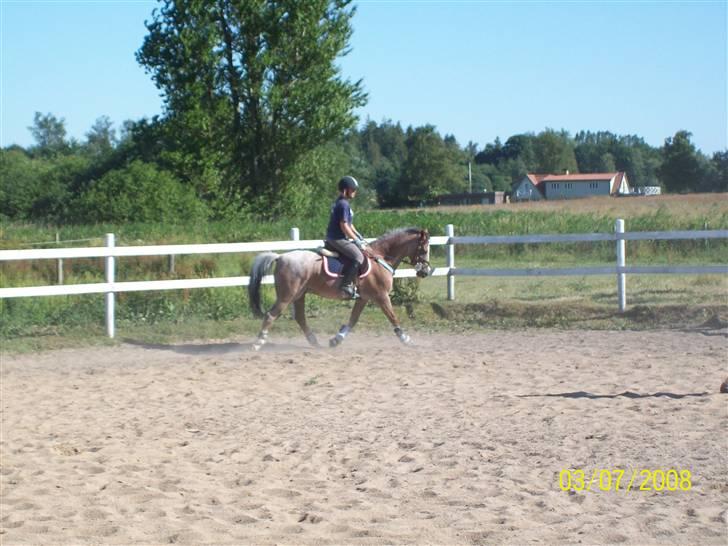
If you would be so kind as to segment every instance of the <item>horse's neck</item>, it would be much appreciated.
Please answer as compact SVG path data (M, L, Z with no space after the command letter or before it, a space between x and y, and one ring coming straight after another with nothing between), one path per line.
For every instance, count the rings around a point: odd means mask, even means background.
M397 241L391 240L387 241L382 241L371 246L396 268L399 264L407 255L407 250L409 246L408 241L398 243Z

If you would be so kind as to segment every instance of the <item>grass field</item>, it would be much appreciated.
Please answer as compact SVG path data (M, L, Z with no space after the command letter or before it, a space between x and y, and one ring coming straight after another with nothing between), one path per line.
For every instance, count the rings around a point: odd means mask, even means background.
M497 209L515 213L536 212L546 212L587 214L627 219L651 215L659 211L670 216L684 218L703 218L714 214L725 215L728 211L728 194L715 193L707 194L698 194L647 196L631 198L595 197L575 200L539 201L502 204L496 207L478 205L459 207L438 207L438 210L446 210L456 212L480 211Z
M696 327L708 321L728 321L728 278L716 275L630 275L627 283L628 314L617 313L615 277L457 278L457 301L447 302L444 278L430 278L416 285L404 283L394 294L405 326L419 331L543 327L572 328L610 328ZM453 223L459 235L611 232L616 217L625 218L628 230L645 231L679 229L728 229L728 197L725 193L635 198L598 198L568 201L388 211L361 211L356 225L369 236L397 227L412 225L428 227L434 235L442 234L446 223ZM259 325L249 312L244 288L229 288L119 294L117 310L119 336L128 335L145 341L254 335ZM146 225L56 227L12 224L0 227L1 248L28 248L31 243L53 240L57 231L63 240L97 237L106 232L116 232L119 245L164 244L287 239L291 225L301 227L301 238L316 238L325 224L325 218L307 218L267 223L249 220L234 224L212 223L194 226ZM103 295L0 300L0 339L5 350L32 350L48 347L106 342L103 330ZM558 267L614 264L614 243L475 246L457 248L456 264L460 267ZM117 281L247 275L253 255L177 256L174 273L170 273L168 257L119 258ZM628 242L627 259L629 265L728 263L727 240L667 242ZM56 283L55 260L0 263L0 286L41 285ZM306 303L315 328L333 334L348 314L349 304L310 298ZM103 278L102 259L65 260L65 283L100 282ZM360 327L370 329L390 329L379 310L366 310ZM293 332L298 327L288 318L278 321L276 330ZM433 265L445 265L444 248L433 248ZM102 244L100 239L83 244Z

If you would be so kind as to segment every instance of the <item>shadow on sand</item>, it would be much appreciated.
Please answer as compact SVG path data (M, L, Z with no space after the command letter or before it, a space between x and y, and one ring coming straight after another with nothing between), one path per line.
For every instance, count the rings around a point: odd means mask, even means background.
M167 351L185 355L198 356L216 356L232 354L254 354L252 347L254 343L236 343L232 342L216 343L192 344L170 344L148 343L126 338L121 341L126 344L150 350ZM292 351L311 350L312 348L308 346L304 347L290 344L268 343L261 350L261 352L281 352Z
M632 399L653 398L657 398L662 397L674 399L680 399L690 397L702 397L712 394L708 392L680 394L667 392L660 392L643 394L627 391L616 394L596 394L583 391L574 391L576 392L534 394L518 395L518 397L556 397L578 399L582 398L593 399L609 399L623 397Z

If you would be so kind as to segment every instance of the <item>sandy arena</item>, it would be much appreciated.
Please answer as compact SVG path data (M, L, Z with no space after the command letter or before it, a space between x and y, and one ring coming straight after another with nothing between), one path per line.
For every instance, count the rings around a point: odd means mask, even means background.
M728 536L728 396L717 391L727 372L727 332L661 332L527 331L448 336L415 334L416 348L402 348L394 335L351 334L343 350L311 350L302 338L281 339L273 329L270 348L251 354L246 343L224 342L150 346L126 343L118 347L58 351L2 358L1 544L368 544L727 544ZM563 469L584 471L626 469L620 489L565 492L558 484ZM690 489L684 481L676 491L640 491L641 475L626 492L632 471L690 471Z

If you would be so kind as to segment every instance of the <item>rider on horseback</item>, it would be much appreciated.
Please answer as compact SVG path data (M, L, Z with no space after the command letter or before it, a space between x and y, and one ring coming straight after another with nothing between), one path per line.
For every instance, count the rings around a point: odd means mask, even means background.
M345 176L338 181L339 196L332 207L326 237L326 244L333 249L350 260L344 263L343 277L339 288L344 299L355 299L359 297L356 286L354 281L365 258L362 251L366 249L367 243L353 225L353 218L354 214L351 209L349 201L354 198L359 186L355 178L351 176Z

